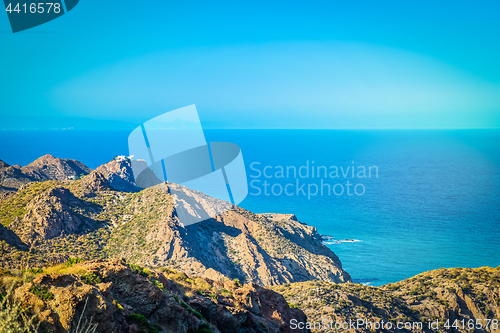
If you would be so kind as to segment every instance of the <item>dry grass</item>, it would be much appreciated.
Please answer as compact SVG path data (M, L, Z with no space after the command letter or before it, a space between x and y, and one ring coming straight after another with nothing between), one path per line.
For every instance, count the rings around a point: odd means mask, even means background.
M80 266L74 266L66 268L62 270L61 270L59 274L83 274L87 273L87 270L84 268Z
M67 268L67 267L64 263L53 266L49 267L48 267L43 270L43 273L48 274L60 274L61 271Z
M36 332L38 329L38 324L35 324L36 315L29 315L26 310L22 308L20 302L15 299L13 293L14 288L10 287L0 303L0 332L5 333L13 333Z

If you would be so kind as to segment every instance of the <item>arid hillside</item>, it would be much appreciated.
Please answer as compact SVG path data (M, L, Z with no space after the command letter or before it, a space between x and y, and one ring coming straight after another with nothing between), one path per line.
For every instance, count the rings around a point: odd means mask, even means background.
M317 324L311 332L331 332L330 327L320 327L320 322L333 323L346 323L362 321L366 324L345 331L354 332L500 332L498 321L500 317L500 267L494 268L485 267L476 269L464 268L441 269L423 273L409 279L379 287L373 287L356 284L336 284L320 281L312 281L274 286L272 289L282 294L290 305L302 309L308 317L308 322ZM390 329L386 325L384 330L367 327L366 323L383 323L389 323L394 326ZM399 322L403 328L407 325L405 329L396 329Z
M244 332L309 332L305 330L291 330L288 324L292 319L305 320L305 316L301 310L290 308L281 295L273 291L254 284L245 284L227 279L219 281L190 277L183 273L167 270L151 270L119 260L98 260L81 263L75 257L66 263L43 270L32 269L25 273L5 271L1 271L0 288L5 300L12 303L1 302L0 311L0 332L20 332L21 330L8 330L8 326L14 323L13 316L1 310L7 309L17 314L24 309L24 319L18 318L19 323L31 323L29 332L51 332L55 333L74 332L122 333L129 332L225 333Z
M70 257L80 257L85 259L124 258L129 262L149 267L166 267L172 269L181 269L192 275L219 279L223 277L266 285L270 285L319 279L332 282L350 282L350 276L343 270L339 258L321 242L321 237L315 228L301 223L292 215L254 214L241 208L174 184L167 184L191 198L188 204L209 207L228 206L229 210L213 219L184 227L180 222L173 204L177 197L169 193L163 184L134 193L118 191L111 186L108 179L116 180L97 171L93 172L77 181L53 181L34 182L21 186L17 192L4 194L0 199L0 221L3 226L0 264L6 268L18 268L23 259L29 260L31 267L42 267L64 261Z

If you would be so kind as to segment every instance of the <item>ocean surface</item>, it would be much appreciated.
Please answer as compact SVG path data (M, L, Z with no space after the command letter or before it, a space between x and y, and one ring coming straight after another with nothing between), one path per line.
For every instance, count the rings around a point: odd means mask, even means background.
M333 237L325 243L336 253L355 282L377 285L398 281L428 270L444 267L500 266L500 130L205 130L207 141L232 141L241 147L249 181L249 196L239 205L254 212L294 213L302 222L315 226L322 235ZM127 141L128 131L0 131L0 159L10 164L25 165L48 152L56 157L78 159L93 169L110 160L116 155L128 155Z

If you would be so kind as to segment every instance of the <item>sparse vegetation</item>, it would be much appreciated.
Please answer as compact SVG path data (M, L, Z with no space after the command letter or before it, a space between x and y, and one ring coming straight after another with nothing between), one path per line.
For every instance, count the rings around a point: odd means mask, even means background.
M199 319L201 320L205 320L205 319L202 314L195 310L190 306L186 303L182 301L179 303L190 313L195 316Z
M35 284L33 284L29 290L32 293L44 301L52 300L54 298L54 294L50 292L49 291L47 287Z
M82 274L83 282L87 284L94 285L101 283L101 281L100 277L93 273L84 273L86 274Z
M7 290L6 294L0 294L0 332L13 333L27 333L36 332L39 326L36 322L36 315L30 315L26 309L23 309L20 302L13 297L13 289L12 287Z
M126 317L128 323L135 324L139 327L139 332L144 333L158 333L158 328L151 324L143 315L135 313L132 313Z
M72 267L72 266L81 262L84 262L84 260L80 258L69 258L66 263L65 266L68 267Z

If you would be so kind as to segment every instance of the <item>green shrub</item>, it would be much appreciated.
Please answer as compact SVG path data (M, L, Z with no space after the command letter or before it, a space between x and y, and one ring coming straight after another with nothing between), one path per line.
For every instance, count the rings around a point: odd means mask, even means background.
M101 283L101 281L100 277L93 273L84 273L86 274L82 274L83 282L87 284L93 285Z
M164 290L164 288L163 284L157 281L158 280L153 280L152 283L156 286L162 291Z
M129 264L129 267L137 274L145 277L149 277L151 273L151 271L145 268L138 265L133 264Z
M113 305L114 305L121 311L125 310L124 309L123 306L116 301L117 300L113 300Z
M48 288L35 284L33 284L30 288L30 290L29 291L35 295L40 298L44 301L50 300L54 298L54 294L48 291Z
M127 322L130 324L134 324L138 325L140 333L158 333L158 328L151 324L144 316L140 314L132 313L126 317Z
M39 274L43 273L43 269L39 268L32 268L28 269L28 272L32 274Z
M218 296L214 294L211 293L207 293L206 296L212 299L217 300L218 298Z
M198 319L203 320L205 319L202 314L195 310L186 303L182 301L179 303L191 314L197 317Z
M70 258L69 258L66 263L66 267L71 267L76 264L83 262L84 262L84 260L80 258L74 257Z

